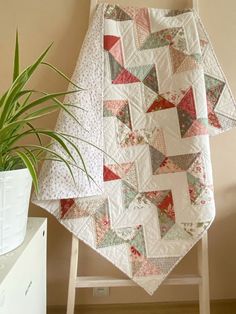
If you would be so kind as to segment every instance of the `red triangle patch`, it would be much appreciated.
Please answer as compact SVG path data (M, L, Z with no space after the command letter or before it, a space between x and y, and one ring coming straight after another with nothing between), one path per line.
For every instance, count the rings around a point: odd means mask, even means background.
M158 99L155 100L149 108L147 112L147 113L160 110L163 110L175 107L175 105L164 98L160 96L159 95Z
M175 220L175 213L173 207L173 200L172 195L171 193L167 193L169 194L165 197L161 203L162 204L158 204L159 210L160 208L161 212L163 212L170 218L174 220Z
M71 199L62 199L60 200L61 212L61 218L65 218L64 217L66 214L75 203L74 199L70 198Z
M185 111L194 119L196 119L196 113L194 97L193 91L192 87L191 87L184 96L178 105L178 109L179 108Z
M109 35L104 35L104 49L108 51L111 49L120 38L120 37Z
M111 82L114 84L124 84L140 82L141 81L126 69L123 69L116 78L116 79Z
M108 181L121 179L120 177L111 170L108 167L104 166L104 181Z

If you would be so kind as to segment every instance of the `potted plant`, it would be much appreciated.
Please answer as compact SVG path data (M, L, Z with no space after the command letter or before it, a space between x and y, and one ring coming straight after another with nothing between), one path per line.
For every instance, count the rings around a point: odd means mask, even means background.
M59 109L64 111L79 123L76 118L71 112L71 106L76 107L76 104L64 104L57 98L66 94L80 91L81 89L68 79L64 74L51 64L44 62L45 57L50 49L51 45L40 55L36 61L21 72L19 68L19 54L18 33L16 36L13 76L13 80L11 85L5 93L0 97L0 255L12 250L18 246L23 242L26 230L29 203L32 181L37 194L38 188L38 182L37 171L39 164L42 160L52 159L64 163L73 177L72 166L75 159L67 146L70 145L80 157L83 163L82 158L78 149L71 140L69 135L60 133L49 129L43 129L35 126L35 122L41 118L46 116ZM26 85L37 70L42 64L61 76L73 85L73 90L65 92L51 93L39 92L31 89L27 89ZM61 149L62 153L60 154L53 149L53 145L59 145ZM43 137L49 138L51 142L47 145L43 144ZM37 142L32 141L32 136L36 138ZM86 169L83 162L85 172Z

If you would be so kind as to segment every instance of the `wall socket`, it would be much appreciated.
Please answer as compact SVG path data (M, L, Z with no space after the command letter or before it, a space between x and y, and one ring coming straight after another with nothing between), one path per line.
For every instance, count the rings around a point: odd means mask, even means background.
M109 296L109 288L107 287L95 287L97 288L93 288L93 296L96 297L104 297Z

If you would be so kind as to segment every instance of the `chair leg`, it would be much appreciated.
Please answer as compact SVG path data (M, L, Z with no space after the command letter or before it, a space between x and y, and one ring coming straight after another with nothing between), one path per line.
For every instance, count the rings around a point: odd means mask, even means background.
M72 236L71 253L70 262L70 266L69 281L68 290L67 309L67 314L74 314L75 301L76 285L77 272L78 264L79 244L79 240L73 234Z
M200 241L198 245L198 268L199 274L201 277L201 282L199 285L199 306L200 314L210 314L210 303L209 282L209 276L208 255L208 235L206 231L205 233Z

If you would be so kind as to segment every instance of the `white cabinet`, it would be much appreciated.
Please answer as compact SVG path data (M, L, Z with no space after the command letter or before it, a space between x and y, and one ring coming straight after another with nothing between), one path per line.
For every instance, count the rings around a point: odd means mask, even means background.
M46 314L46 249L47 227L47 222L45 218L29 218L28 221L26 238L23 244L15 250L7 254L0 256L0 314Z

